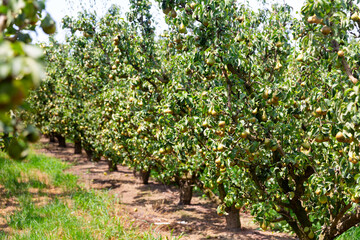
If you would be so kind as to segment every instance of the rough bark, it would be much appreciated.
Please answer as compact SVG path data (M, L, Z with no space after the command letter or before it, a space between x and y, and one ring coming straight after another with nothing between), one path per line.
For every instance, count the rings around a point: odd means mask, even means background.
M181 205L190 205L191 203L193 187L190 180L186 179L187 180L181 180L179 181L180 193L180 200L178 204Z
M74 154L81 154L82 153L82 149L81 140L75 140L75 147Z
M63 136L59 134L55 137L57 138L59 143L59 147L67 148L66 147L66 140L64 136L63 138Z
M292 230L296 233L297 237L301 240L310 240L310 239L306 233L301 229L300 229L298 224L297 221L289 217L283 215L283 216L286 220L287 223L291 226Z
M116 162L112 161L113 160L108 160L108 168L109 172L119 171L118 170Z
M312 224L311 223L304 208L302 206L300 200L292 200L290 204L291 208L295 214L297 218L297 221L295 221L291 218L286 218L287 221L294 231L299 238L299 239L304 240L308 240L310 239L308 235L310 233L305 233L304 231L305 227L309 227L311 229Z
M226 221L226 228L229 229L239 229L241 228L240 217L239 210L234 207L236 206L230 206L232 207L227 207L225 210L227 214L225 215Z

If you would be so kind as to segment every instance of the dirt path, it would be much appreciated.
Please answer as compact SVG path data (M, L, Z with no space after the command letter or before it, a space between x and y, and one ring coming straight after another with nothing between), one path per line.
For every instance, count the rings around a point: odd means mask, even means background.
M42 138L41 140L42 148L35 151L51 156L59 158L74 164L68 171L79 176L79 180L83 183L86 188L101 189L108 189L110 194L114 194L120 201L118 213L127 216L128 220L126 224L131 224L145 230L151 228L162 235L169 236L171 231L177 236L183 233L184 235L181 239L197 240L204 239L223 239L266 240L270 239L283 240L291 240L296 239L286 234L259 230L258 226L252 222L252 217L246 213L241 213L242 230L237 232L227 231L224 229L225 223L225 219L216 214L216 205L198 196L194 196L190 206L178 206L178 190L174 187L165 185L157 182L150 178L149 185L143 185L139 179L135 178L129 168L118 165L118 171L109 173L107 164L104 160L97 163L87 161L85 154L73 155L74 149L72 144L68 144L68 148L59 148L56 143L49 143L48 139Z

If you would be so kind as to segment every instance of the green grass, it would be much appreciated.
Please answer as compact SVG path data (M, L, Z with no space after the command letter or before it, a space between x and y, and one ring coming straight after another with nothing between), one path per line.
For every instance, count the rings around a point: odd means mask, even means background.
M29 189L30 187L42 189L48 187L47 182L40 178L43 177L48 177L51 183L55 187L61 187L70 191L78 187L77 184L77 177L73 175L62 173L68 166L68 165L54 158L50 158L42 155L30 155L26 161L21 162L9 160L4 153L0 153L0 184L4 186L8 194L13 195L17 195ZM28 179L28 181L17 181L20 179L24 179ZM45 174L41 177L39 173Z
M116 199L105 192L101 191L91 191L85 190L77 185L77 177L63 172L69 166L57 159L39 155L30 155L26 161L20 162L10 160L2 153L0 153L0 184L5 190L5 195L0 196L3 198L15 199L18 204L17 210L5 217L11 229L10 233L0 231L0 239L81 239L165 239L164 237L158 236L150 229L146 232L141 232L137 229L133 227L125 229L122 222L125 219L115 213ZM40 197L46 197L47 202L40 205L36 201ZM57 192L51 194L50 189L61 189L61 195ZM30 189L38 189L35 192Z

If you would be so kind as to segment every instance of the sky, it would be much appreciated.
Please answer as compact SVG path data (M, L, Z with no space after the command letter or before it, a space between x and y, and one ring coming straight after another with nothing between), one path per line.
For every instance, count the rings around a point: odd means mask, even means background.
M113 4L120 6L124 15L129 9L129 0L63 0L46 0L46 10L53 18L57 24L57 28L58 32L55 38L59 41L64 41L65 37L65 32L61 28L61 20L65 15L74 16L78 13L77 12L84 8L90 10L96 9L96 11L100 16L104 14L109 7ZM158 8L157 3L153 3L152 10L152 14L157 22L159 27L156 32L160 33L167 28L163 20L163 16L162 12ZM277 2L282 3L286 3L293 7L294 12L299 12L305 0L270 0L269 3ZM48 40L48 36L42 32L40 28L37 29L37 34L33 36L34 42L45 42ZM251 7L257 9L260 5L257 1L253 0L238 0L238 2L249 2Z

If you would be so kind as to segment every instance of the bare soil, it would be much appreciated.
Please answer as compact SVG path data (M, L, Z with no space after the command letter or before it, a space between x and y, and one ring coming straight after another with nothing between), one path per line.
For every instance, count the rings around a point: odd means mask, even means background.
M18 210L18 202L14 197L6 198L0 197L0 231L9 233L10 231L11 233L11 229L7 223L7 219L4 217L2 216L7 216ZM0 196L4 196L6 195L6 191L4 187L5 186L0 185Z
M125 166L118 165L118 171L114 172L108 172L108 166L105 160L97 162L89 162L86 157L85 153L74 155L74 148L73 144L67 144L67 148L58 147L58 143L49 143L49 139L41 138L41 148L36 150L37 152L61 159L72 164L72 165L67 171L78 176L81 183L86 189L108 190L108 193L114 195L119 201L119 205L116 212L124 216L117 216L124 219L124 225L136 227L147 232L150 228L159 234L165 236L176 236L183 235L181 239L197 240L204 239L222 239L263 240L294 240L296 238L288 234L261 230L259 226L253 222L253 217L245 211L241 211L241 219L242 229L239 231L229 231L225 229L225 218L216 214L216 205L201 196L201 194L195 194L192 200L192 204L188 206L180 206L177 204L179 200L179 192L177 188L173 186L168 186L158 182L151 178L148 185L142 184L141 180L134 177L132 170Z

